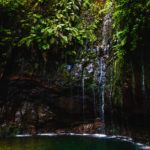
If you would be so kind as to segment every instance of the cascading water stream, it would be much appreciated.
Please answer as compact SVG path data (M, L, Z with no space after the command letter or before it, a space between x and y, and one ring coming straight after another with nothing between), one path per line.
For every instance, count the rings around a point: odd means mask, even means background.
M131 71L132 85L132 96L134 104L134 106L137 106L136 97L135 98L136 92L136 81L135 76L136 78L135 73L134 65L131 63Z
M96 117L96 98L95 89L96 88L92 87L93 97L93 105L94 113L94 117Z
M105 96L105 90L106 74L106 58L108 57L110 45L111 33L111 14L106 14L103 20L102 37L102 42L100 50L99 69L100 68L99 74L100 74L99 78L100 92L100 118L103 123L104 121L104 112Z
M144 57L142 53L141 56L141 89L143 101L144 99L145 101L145 105L143 107L146 109L144 110L148 110L149 109L149 105L146 104L149 102L146 102L147 101L149 100L147 96L148 96L146 92L146 88L145 75L145 71L144 58L142 57Z
M104 122L104 102L105 96L104 98L105 92L105 72L106 66L104 60L104 59L102 56L100 59L100 80L99 78L100 86L100 107L101 105L100 112L100 117L102 122Z
M86 107L85 106L85 82L88 77L87 78L87 73L89 74L94 73L94 75L96 79L99 83L99 101L96 100L96 94L94 88L92 88L93 96L93 105L95 118L97 114L95 113L99 112L99 117L102 123L104 123L104 113L105 95L105 91L106 73L106 59L108 58L111 41L112 23L111 14L106 14L103 19L103 23L101 35L102 39L100 44L95 47L96 46L90 48L88 45L88 42L85 43L87 51L88 52L92 50L92 51L96 53L97 57L96 63L94 64L95 59L89 63L89 59L88 61L83 58L82 57L81 63L77 64L75 69L74 69L76 73L75 74L77 77L80 76L81 82L80 84L82 89L82 104L83 120L85 120ZM94 68L95 64L97 66L98 64L98 67L95 71ZM88 64L86 67L86 63ZM97 77L98 74L98 79ZM98 108L99 110L96 109Z
M141 56L142 57L141 60L141 82L142 88L141 86L143 96L145 99L145 70L144 66L143 57Z
M83 121L85 121L85 80L84 71L83 69L82 78L82 105L83 109L82 107L83 111Z

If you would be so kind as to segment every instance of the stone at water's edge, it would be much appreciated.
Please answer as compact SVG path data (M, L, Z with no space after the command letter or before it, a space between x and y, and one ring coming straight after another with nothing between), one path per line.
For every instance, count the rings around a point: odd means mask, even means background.
M6 134L11 134L28 132L34 134L37 132L43 132L52 131L60 128L64 128L70 126L76 122L80 122L83 118L82 117L82 95L76 96L78 95L70 96L69 93L69 89L64 90L64 88L57 87L51 88L43 85L39 82L33 80L25 79L16 79L8 81L8 86L7 97L5 97L5 101L1 98L0 101L0 135ZM92 118L93 116L93 107L90 98L86 97L86 106L85 113L87 117ZM1 97L1 92L0 96Z
M94 122L90 123L84 123L78 126L73 128L72 130L71 128L71 132L83 134L84 133L91 133L91 134L100 132L100 130L104 129L105 124L102 122L101 123L99 118L97 118Z

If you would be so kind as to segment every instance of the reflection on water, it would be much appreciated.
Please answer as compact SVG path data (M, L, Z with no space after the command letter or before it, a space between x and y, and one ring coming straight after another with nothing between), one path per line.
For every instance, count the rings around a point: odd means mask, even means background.
M131 142L120 140L109 138L97 138L78 136L54 136L52 137L28 137L16 138L12 138L0 139L0 150L140 150L138 147Z

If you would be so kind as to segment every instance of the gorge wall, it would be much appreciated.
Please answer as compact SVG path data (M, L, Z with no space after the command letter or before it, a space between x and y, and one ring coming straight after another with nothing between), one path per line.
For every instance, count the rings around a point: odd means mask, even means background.
M57 41L57 36L55 43L46 51L41 51L34 42L28 48L24 45L20 47L16 46L12 46L7 41L5 46L1 46L2 52L0 70L0 135L4 131L9 133L13 131L19 133L39 131L44 132L51 131L59 128L63 128L78 125L89 120L93 120L99 118L103 121L108 118L127 119L139 121L139 115L141 119L146 119L150 117L150 51L149 39L150 31L150 21L148 17L149 13L149 3L145 2L119 2L117 0L113 3L108 0L106 8L102 12L100 16L93 14L89 17L86 11L78 18L78 22L71 17L73 28L62 28L62 31L73 32L63 38L61 34L62 41ZM79 26L80 18L84 18L86 23L93 24L87 30L85 35L80 34L81 26L79 29L74 27L74 24ZM2 27L9 26L9 22L3 19ZM47 34L44 27L40 33L42 38ZM89 37L94 39L96 35L98 40L91 44ZM98 21L92 22L94 16L98 17ZM1 14L8 10L4 7ZM56 17L62 21L60 16L57 13ZM51 34L44 39L50 39ZM68 3L70 8L73 4ZM76 6L81 5L78 2ZM74 35L70 38L70 34ZM94 31L95 36L92 35ZM75 9L79 9L77 6ZM120 13L125 15L119 15ZM97 6L102 7L102 5ZM8 12L8 17L10 17Z

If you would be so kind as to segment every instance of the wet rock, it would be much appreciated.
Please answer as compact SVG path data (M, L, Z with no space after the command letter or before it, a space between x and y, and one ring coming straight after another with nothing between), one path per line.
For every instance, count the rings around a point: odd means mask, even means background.
M99 132L99 130L103 129L105 125L104 125L103 121L102 123L99 119L97 119L92 123L85 123L78 126L72 129L73 132L78 133L92 133Z
M70 96L69 91L71 90L64 88L53 86L55 87L49 87L42 84L36 81L28 79L14 79L8 81L8 94L5 101L1 99L0 101L3 101L3 103L0 107L0 128L4 124L11 125L10 121L19 129L18 132L25 133L23 132L34 134L39 131L42 132L49 132L61 128L59 127L64 127L71 126L72 123L83 119L83 115L82 96L78 95L74 95ZM90 97L85 96L85 102L86 100L85 108L84 112L86 117L93 117L93 108L92 101L90 101Z

